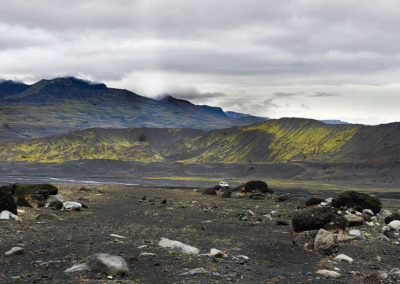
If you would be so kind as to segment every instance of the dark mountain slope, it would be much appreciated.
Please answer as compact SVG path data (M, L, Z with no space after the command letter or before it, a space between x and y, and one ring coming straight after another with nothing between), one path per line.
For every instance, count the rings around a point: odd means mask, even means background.
M62 162L71 160L90 159L106 159L143 162L160 161L177 161L191 163L215 162L222 163L251 163L288 162L320 162L329 163L344 162L397 163L400 159L400 123L395 123L376 126L348 125L329 125L313 120L291 118L271 120L248 126L208 131L188 129L149 129L145 128L131 129L90 129L66 135L60 135L17 142L0 142L0 160L32 161L37 162Z
M234 118L227 116L220 108L193 105L189 101L182 104L172 97L170 101L160 101L138 95L126 90L110 88L103 84L95 84L71 77L48 80L42 80L30 86L21 86L18 92L10 92L0 98L0 140L11 140L40 137L56 134L67 133L72 131L96 127L109 128L154 127L163 128L182 128L215 129L246 125L254 122L251 117L241 118Z
M23 92L29 88L29 85L22 83L9 80L5 80L7 81L0 81L0 99L4 99L7 96L13 96L17 94L19 94Z

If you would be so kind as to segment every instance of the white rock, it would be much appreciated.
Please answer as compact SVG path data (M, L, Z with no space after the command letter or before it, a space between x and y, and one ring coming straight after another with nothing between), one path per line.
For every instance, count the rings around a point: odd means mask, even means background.
M3 255L8 256L10 256L16 254L23 254L24 252L24 248L20 247L14 247L12 248Z
M328 203L326 202L321 202L319 205L323 207L328 205Z
M162 237L158 244L160 246L166 248L170 248L174 250L178 250L186 253L199 254L200 250L196 248L189 245L184 244L178 241L172 240L167 239Z
M120 238L121 239L125 239L126 237L120 235L114 234L110 234L111 237Z
M64 271L64 273L70 273L78 271L90 271L90 267L85 263L78 263L80 264L76 264L69 268Z
M281 213L280 212L276 210L272 210L271 212L271 216L275 218L277 218L281 217Z
M337 278L341 277L341 274L335 271L323 269L324 270L319 270L315 273L318 274L322 275L326 277Z
M68 210L78 210L78 211L82 208L82 204L78 202L68 201L67 201L63 203L63 209Z
M372 222L366 222L367 225L372 227L373 226L376 224Z
M390 242L390 240L387 236L383 235L380 235L376 238L381 241L386 241Z
M324 201L328 204L331 204L333 200L332 196L331 198L324 199L326 200Z
M271 214L267 214L262 216L266 217L269 221L273 221L273 218Z
M214 248L213 247L207 255L211 257L224 258L228 255L225 254L221 251L217 249Z
M191 270L187 272L182 273L179 275L190 275L204 273L208 273L208 272L205 268L201 267L200 268L196 268Z
M146 245L142 245L137 248L139 249L143 249L149 247Z
M155 253L143 252L144 253L140 253L140 256L149 257L153 257L157 255Z
M245 214L250 216L254 216L256 214L251 210L247 210L246 209Z
M241 258L246 260L250 260L248 259L250 258L244 255L238 255L237 258Z
M390 231L390 227L388 226L383 226L381 230L383 231L381 232Z
M354 260L350 257L344 254L340 254L333 259L336 261L345 261L351 264L353 261Z
M378 275L378 278L382 280L386 280L389 276L389 274L385 271L380 271Z
M362 235L360 231L355 229L353 229L349 231L349 235L352 236L354 236L358 238L362 238Z
M389 275L398 280L400 280L400 269L398 268L394 268L390 270Z
M362 213L367 215L374 216L374 214L372 210L370 209L364 209L362 212Z
M50 195L46 201L46 203L59 202L64 203L65 201L62 195Z
M319 251L327 250L331 250L335 245L335 239L334 234L330 233L330 232L323 229L320 229L314 239L314 248Z
M6 210L3 210L0 215L0 220L20 220L21 218L14 214Z
M79 271L86 271L84 270L93 271L100 271L104 273L112 276L117 275L127 274L129 272L129 268L126 262L122 257L110 255L109 254L99 253L100 254L95 254L85 259L83 263L76 264L63 272L68 273Z
M26 213L25 212L25 210L19 209L17 209L17 213L22 214Z
M394 220L392 221L388 224L389 228L393 230L398 230L396 231L400 230L400 221L398 220Z

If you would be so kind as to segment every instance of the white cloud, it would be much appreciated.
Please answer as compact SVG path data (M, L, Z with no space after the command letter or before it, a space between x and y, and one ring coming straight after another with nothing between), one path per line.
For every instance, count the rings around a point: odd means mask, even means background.
M400 35L397 30L400 23L400 2L391 0L372 1L348 0L323 1L305 0L272 1L242 0L237 1L136 0L96 1L31 0L0 1L0 76L6 79L16 79L32 82L39 79L67 75L73 75L97 81L104 81L113 86L127 88L142 94L153 96L173 90L191 87L196 89L200 95L206 93L225 93L226 97L199 96L198 102L235 108L233 110L267 116L295 116L334 118L346 117L350 119L376 117L375 121L400 120L400 115L392 109L392 103L399 103L392 93L392 84L396 83L400 74ZM291 92L299 95L276 98L274 92ZM316 92L344 94L341 96L316 96ZM341 107L350 102L353 107ZM271 99L270 104L263 103Z

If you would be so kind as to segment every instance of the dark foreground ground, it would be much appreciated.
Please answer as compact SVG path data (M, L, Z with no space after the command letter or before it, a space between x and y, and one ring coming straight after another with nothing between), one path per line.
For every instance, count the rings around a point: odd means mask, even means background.
M339 244L339 251L354 258L353 264L333 262L333 256L328 257L293 245L294 236L290 223L291 217L296 209L304 204L304 197L294 197L282 202L277 201L275 193L264 200L253 200L246 198L226 198L204 195L190 189L149 188L136 186L86 186L92 191L86 192L79 191L79 185L60 185L60 192L66 199L84 202L89 208L79 212L54 211L50 209L37 209L23 208L22 221L0 221L0 283L362 283L365 277L378 271L400 266L398 259L400 246L390 242L383 242L376 239L381 227L358 227L367 233L364 239ZM95 253L107 253L124 257L128 262L130 270L129 275L107 279L107 275L94 272L78 272L67 274L63 271L84 258ZM228 255L223 259L174 252L157 246L161 237L177 240L200 249L202 253L208 253L211 248L217 248ZM343 276L338 279L327 279L314 273L318 270L338 268ZM25 254L5 257L3 253L20 242L25 245ZM62 220L37 221L36 216L46 212L58 215ZM180 275L191 269L204 267L207 272L193 275ZM386 209L398 209L397 200L383 200ZM270 221L264 215L277 209L282 215ZM255 215L249 216L247 222L239 219L246 210L252 210ZM115 234L127 237L122 240L109 235ZM277 225L277 221L288 222L288 226ZM154 253L154 256L140 256L144 252ZM249 260L236 257L244 254Z

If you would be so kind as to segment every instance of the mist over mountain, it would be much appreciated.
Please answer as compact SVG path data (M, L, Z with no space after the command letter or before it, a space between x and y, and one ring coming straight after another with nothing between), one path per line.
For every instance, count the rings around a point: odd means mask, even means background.
M181 100L168 96L161 100L157 100L141 96L127 90L108 88L105 84L89 82L72 77L67 77L48 80L42 80L31 85L9 81L0 82L0 140L10 140L40 137L96 127L109 128L153 127L166 128L192 128L208 130L226 128L236 126L242 126L261 121L266 119L252 116L233 117L226 114L221 108L215 107L194 105L188 101Z

